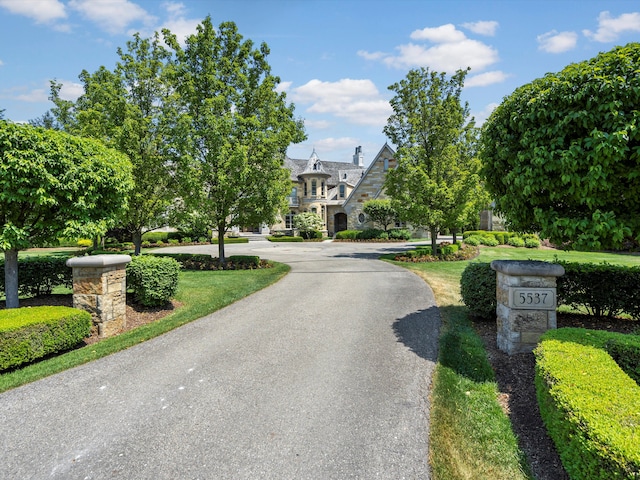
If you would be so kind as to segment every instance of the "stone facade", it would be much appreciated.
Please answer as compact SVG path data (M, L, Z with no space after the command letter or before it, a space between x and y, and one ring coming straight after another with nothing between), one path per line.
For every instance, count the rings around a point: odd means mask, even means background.
M386 171L396 166L395 153L386 143L366 169L363 165L364 161L361 147L356 148L352 163L321 161L314 151L308 160L285 159L285 166L290 170L293 186L289 202L290 210L281 223L274 225L272 230L291 230L293 215L304 212L316 212L323 218L325 234L332 235L339 231L349 229L361 229L374 227L362 212L363 203L368 200L385 198L383 187Z
M72 258L67 261L67 265L73 269L73 306L90 312L93 322L93 331L98 333L99 337L108 337L118 333L126 326L126 264L131 261L131 257L127 255L99 255Z
M520 261L496 260L491 263L491 268L497 272L496 290L497 342L499 348L509 354L529 352L535 348L542 334L547 330L557 328L556 311L556 278L564 274L564 269L561 265L538 261Z

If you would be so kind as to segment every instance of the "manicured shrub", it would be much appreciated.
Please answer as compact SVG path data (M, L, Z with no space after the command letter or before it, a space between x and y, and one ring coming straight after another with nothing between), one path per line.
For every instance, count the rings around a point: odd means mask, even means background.
M0 310L0 371L19 366L39 359L51 354L69 349L77 345L86 337L90 335L92 321L89 313L85 311L68 307L54 306L45 306Z
M534 352L536 359L535 383L539 407L549 436L553 439L565 469L571 479L640 479L640 422L638 414L640 410L640 387L620 367L604 349L607 339L622 335L603 331L593 331L582 329L564 328L546 332Z
M525 241L523 238L516 236L512 236L514 237L509 238L507 242L507 244L514 247L521 248L525 247Z
M496 272L491 269L490 263L484 262L472 262L466 267L461 276L460 285L462 300L469 310L472 316L488 319L495 319L496 315Z
M623 336L617 336L613 337L606 342L604 346L605 349L622 369L640 386L640 336L636 335L625 335Z
M192 243L192 238L187 236L186 236L182 238L181 243L185 243L187 244Z
M379 229L369 228L370 229L365 229L360 231L358 234L357 238L362 240L379 239L383 233L386 233L384 231Z
M539 248L541 244L540 240L536 238L528 238L524 240L525 246L527 248Z
M159 241L167 242L168 238L168 232L147 232L142 235L142 240L144 241L148 241L152 243L156 243Z
M249 239L245 237L225 237L224 242L226 244L235 244L248 243ZM218 244L218 238L214 237L211 242L213 244Z
M344 231L337 232L335 235L335 239L340 240L354 240L358 238L359 231L357 230L342 230Z
M93 246L93 241L90 239L78 239L76 243L77 246L83 248L89 248Z
M67 258L50 256L33 257L19 258L18 262L19 280L18 290L20 295L27 296L34 296L51 294L53 288L59 286L72 287L72 269L66 266L66 262ZM0 260L0 290L4 292L4 259Z
M481 237L480 238L481 244L487 246L494 247L499 245L498 241L494 236L490 235L486 235Z
M228 262L235 266L247 268L251 269L260 267L260 256L240 255L234 255L227 258Z
M482 242L482 238L478 235L472 235L464 239L464 243L471 246L478 246L483 243Z
M180 265L177 261L171 258L163 258L151 255L143 255L141 256L134 256L126 268L127 274L127 286L133 290L136 301L145 306L157 306L166 304L175 294L177 290Z
M590 314L598 316L615 316L625 312L635 319L640 320L640 276L640 267L636 266L632 267L608 264L580 263L561 261L556 261L565 268L565 274L557 279L557 295L558 303L569 305L577 309L586 309Z
M271 236L267 237L268 240L272 242L302 242L305 240L301 237L297 236L285 236L282 235L278 236Z
M398 240L403 240L407 241L411 239L411 234L408 229L403 229L397 228L399 229L391 229L387 231L389 239Z

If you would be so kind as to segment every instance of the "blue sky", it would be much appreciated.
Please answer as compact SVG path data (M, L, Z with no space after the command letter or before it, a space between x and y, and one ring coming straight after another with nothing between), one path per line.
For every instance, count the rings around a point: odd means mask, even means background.
M362 145L367 165L386 141L382 129L391 112L388 102L393 94L387 87L405 77L409 69L421 67L448 73L471 66L463 96L480 124L495 106L519 86L619 45L640 41L640 1L554 0L520 1L446 0L244 0L226 1L208 0L159 1L135 0L0 0L0 109L5 108L5 117L17 122L37 118L52 106L47 99L49 82L53 78L63 83L62 96L74 100L82 91L77 75L84 69L93 72L103 65L113 70L117 59L117 47L124 47L135 31L147 35L166 27L183 39L208 14L216 25L224 21L234 21L245 38L269 44L271 71L282 79L280 87L296 105L296 115L304 119L309 140L289 148L291 158L308 158L314 148L322 160L350 161L356 146Z

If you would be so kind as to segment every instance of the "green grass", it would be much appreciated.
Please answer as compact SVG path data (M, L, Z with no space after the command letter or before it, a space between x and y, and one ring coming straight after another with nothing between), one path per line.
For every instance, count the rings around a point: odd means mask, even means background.
M273 268L253 270L219 271L187 271L181 272L176 300L183 305L173 313L155 322L148 324L114 337L103 340L95 344L86 346L28 366L21 369L0 375L0 392L5 391L125 349L152 338L211 313L267 286L282 278L290 270L287 265L275 263Z
M395 263L416 272L428 283L434 292L441 313L442 323L439 358L434 377L431 404L430 461L434 480L482 479L501 480L531 479L531 475L507 416L503 412L497 400L499 392L481 340L474 331L460 298L460 276L470 261L461 262ZM532 260L553 261L554 257L574 262L608 263L627 265L640 265L640 256L636 255L515 248L483 247L475 261L489 262L495 259Z

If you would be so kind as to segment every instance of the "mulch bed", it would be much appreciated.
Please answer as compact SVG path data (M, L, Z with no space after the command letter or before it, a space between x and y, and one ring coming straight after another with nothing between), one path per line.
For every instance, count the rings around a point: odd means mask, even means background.
M495 372L500 394L499 400L503 408L510 418L514 431L518 437L520 446L527 457L532 469L534 477L538 480L568 480L569 478L563 468L553 442L548 436L540 415L535 393L534 376L535 359L532 353L524 354L508 355L497 348L496 334L496 322L474 321L474 328L484 342L490 362ZM624 333L635 333L640 326L639 322L621 319L583 315L558 313L557 318L558 328L571 327L613 331Z

